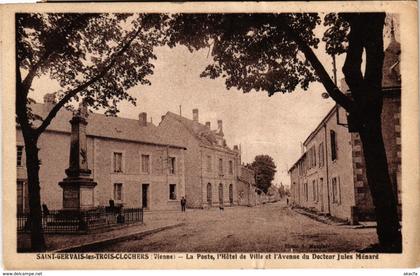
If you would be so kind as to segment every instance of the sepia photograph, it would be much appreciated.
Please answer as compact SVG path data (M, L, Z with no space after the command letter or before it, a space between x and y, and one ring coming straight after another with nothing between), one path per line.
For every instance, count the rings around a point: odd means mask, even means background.
M11 142L15 152L7 162L15 173L9 184L15 196L6 202L10 218L15 220L12 244L18 257L36 252L36 260L44 261L63 256L83 256L97 260L122 259L181 261L239 260L244 252L248 261L262 259L305 259L306 253L313 260L379 260L382 254L397 256L408 253L402 228L405 223L404 194L409 191L402 176L402 113L407 114L401 104L404 93L418 94L417 89L408 90L404 82L404 51L411 46L403 44L401 22L403 15L398 10L354 11L330 9L326 5L322 11L223 12L117 11L80 12L26 11L13 13L13 54L15 65L14 91L9 91L14 103L11 119L15 140ZM83 255L53 255L62 253L79 253Z

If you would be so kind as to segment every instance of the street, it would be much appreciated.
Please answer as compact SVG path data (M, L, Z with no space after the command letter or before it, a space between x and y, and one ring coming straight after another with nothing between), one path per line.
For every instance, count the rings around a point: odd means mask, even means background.
M340 226L324 224L297 213L285 205L284 201L255 207L241 207L225 208L224 212L218 209L204 210L189 210L185 213L177 212L151 212L145 214L145 224L152 220L172 220L185 224L178 227L142 237L107 245L100 248L95 248L95 251L110 252L351 252L366 247L371 244L377 242L375 228L354 229L349 225Z

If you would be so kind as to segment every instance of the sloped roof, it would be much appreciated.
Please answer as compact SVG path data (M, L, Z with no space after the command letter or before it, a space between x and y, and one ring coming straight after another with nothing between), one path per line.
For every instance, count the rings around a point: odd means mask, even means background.
M92 136L106 138L115 139L152 144L185 148L185 145L171 141L167 134L152 123L148 122L146 126L141 126L138 120L118 117L112 117L90 112L87 121L86 132L88 136ZM69 122L73 116L72 112L62 108L58 113L49 126L48 126L47 131L71 132L71 125ZM37 104L30 105L33 113L45 118L48 112L46 104L35 103Z
M227 146L221 146L217 144L217 136L221 136L217 130L211 130L206 126L200 123L195 121L176 114L172 112L167 112L164 118L170 118L179 122L184 125L189 132L199 141L201 145L216 148L218 148L229 151L233 153L237 153L232 150Z

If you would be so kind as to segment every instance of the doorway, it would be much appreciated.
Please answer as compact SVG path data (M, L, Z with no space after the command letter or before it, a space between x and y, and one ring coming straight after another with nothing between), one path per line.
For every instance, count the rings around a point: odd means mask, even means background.
M207 186L207 203L210 208L212 205L212 188L211 183L208 183Z
M223 185L221 182L219 185L219 205L222 206L223 206Z
M149 184L142 184L142 192L141 196L142 200L142 208L148 209L149 207L149 200L148 202L149 196Z
M233 206L234 199L233 194L233 186L231 183L229 186L229 201L231 206Z

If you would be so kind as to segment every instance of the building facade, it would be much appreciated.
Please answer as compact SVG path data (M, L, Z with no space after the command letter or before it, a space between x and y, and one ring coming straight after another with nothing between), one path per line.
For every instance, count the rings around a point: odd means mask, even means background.
M88 166L92 173L92 177L97 184L94 190L94 206L107 206L112 199L116 205L122 205L126 207L142 207L152 210L172 210L180 208L180 200L185 194L185 182L184 167L185 148L181 145L170 143L168 138L154 125L147 121L147 113L140 113L138 120L113 117L92 113L87 118L88 124L86 128L87 142L87 154ZM63 189L57 184L66 177L65 170L69 167L70 135L71 127L69 122L72 117L72 113L62 109L45 132L41 135L38 144L41 163L40 171L41 201L47 205L49 209L62 209ZM16 139L17 147L17 207L19 212L26 212L28 207L27 182L23 136L18 126ZM52 107L52 103L48 103L48 96L45 104L33 104L32 109L34 113L43 117L47 114Z
M374 218L374 208L366 176L366 172L361 141L358 133L350 133L347 127L347 117L344 109L335 105L316 128L308 137L303 144L305 151L290 169L292 204L303 207L314 209L320 212L351 221L370 219ZM382 117L382 129L391 181L398 197L399 211L401 212L401 133L400 121L401 89L399 66L400 45L392 34L391 41L385 52L383 72L383 95L384 99ZM343 81L342 91L349 90Z
M245 206L253 206L257 205L258 201L258 197L255 176L255 171L246 167L241 164L240 171L238 177L237 187L238 197L238 205Z
M185 165L187 169L185 172L185 191L187 202L187 207L192 208L208 208L214 206L229 206L238 205L237 182L240 163L240 150L236 145L233 150L227 146L223 131L223 121L218 119L217 128L212 130L210 122L206 122L204 126L199 121L198 109L193 109L193 120L167 111L158 127L169 135L177 143L184 143L187 149L185 153Z

